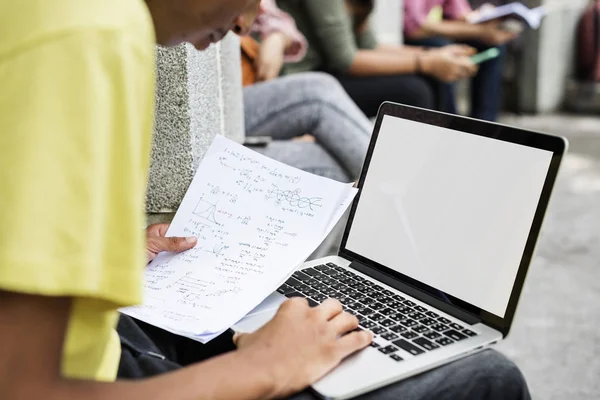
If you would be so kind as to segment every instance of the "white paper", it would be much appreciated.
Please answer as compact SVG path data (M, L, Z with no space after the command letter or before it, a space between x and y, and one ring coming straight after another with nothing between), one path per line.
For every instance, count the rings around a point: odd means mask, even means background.
M475 24L482 23L496 19L513 16L518 17L525 21L532 29L538 29L544 16L548 13L548 9L543 6L531 9L518 2L511 3L495 7L486 8L486 9L479 13L474 13L473 17L469 18L469 22Z
M199 242L192 250L179 254L162 254L149 265L145 274L145 296L143 305L121 310L126 314L175 333L206 342L233 325L278 287L315 249L332 229L354 197L356 190L348 185L310 174L267 158L221 136L217 136L202 162L168 232L167 236L196 236Z

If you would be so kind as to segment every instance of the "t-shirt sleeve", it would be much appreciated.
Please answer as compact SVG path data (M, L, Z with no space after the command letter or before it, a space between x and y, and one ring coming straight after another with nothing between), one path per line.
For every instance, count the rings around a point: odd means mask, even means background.
M3 130L0 140L0 186L3 190L0 210L0 289L37 295L81 297L103 300L120 305L140 303L144 263L143 206L152 122L154 75L153 48L142 41L111 30L83 30L59 33L38 43L31 43L0 57L0 124Z
M297 28L295 21L289 14L281 10L277 5L274 0L262 0L260 9L252 28L252 33L259 35L261 40L263 40L272 33L284 33L291 41L290 45L286 48L285 55L285 62L299 62L304 58L307 52L308 45L305 37Z
M458 20L463 18L472 11L472 9L468 1L469 0L445 0L443 4L443 9L444 17L453 20Z
M428 14L431 9L425 4L420 0L404 0L404 35L410 38L414 33L420 29L423 24L427 21Z
M302 3L305 8L314 35L318 41L315 45L327 64L323 67L332 72L344 72L350 68L358 49L356 43L350 19L345 6L344 0L303 0Z
M362 49L366 49L373 50L377 48L378 42L374 33L370 27L369 27L358 35L357 42L358 48Z

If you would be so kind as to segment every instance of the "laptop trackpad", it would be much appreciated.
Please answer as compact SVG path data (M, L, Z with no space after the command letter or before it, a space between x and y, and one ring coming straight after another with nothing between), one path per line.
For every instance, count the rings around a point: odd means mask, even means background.
M276 292L269 296L237 323L232 328L234 331L239 332L251 333L257 330L273 318L279 307L288 298Z

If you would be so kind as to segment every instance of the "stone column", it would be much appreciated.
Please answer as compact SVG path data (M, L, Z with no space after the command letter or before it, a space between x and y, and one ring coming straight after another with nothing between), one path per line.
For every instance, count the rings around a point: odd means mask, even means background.
M230 34L220 43L202 52L197 51L191 45L184 45L173 48L157 48L157 72L156 117L146 208L150 223L158 221L169 220L177 209L192 179L196 169L215 135L220 134L241 142L244 138L243 105L241 80L239 40L236 35Z
M378 39L381 43L394 44L399 44L403 42L403 1L399 0L379 0L375 2L375 9L372 18L371 25Z
M571 0L567 1L547 0L533 0L526 3L530 7L535 7L540 5L555 6L560 6L559 10L552 12L545 17L540 28L534 31L526 31L525 36L525 43L518 82L520 89L518 94L519 107L522 111L535 113L556 111L563 105L567 84L572 75L576 48L576 29L583 9L589 4L588 0Z

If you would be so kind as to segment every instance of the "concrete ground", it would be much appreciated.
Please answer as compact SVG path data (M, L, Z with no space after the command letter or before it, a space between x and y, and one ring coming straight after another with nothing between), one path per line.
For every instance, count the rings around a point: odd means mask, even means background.
M600 399L600 118L564 115L530 116L521 117L505 115L500 122L566 136L570 142L570 151L564 162L539 243L537 255L528 275L511 334L498 348L510 357L520 366L528 381L534 399Z

